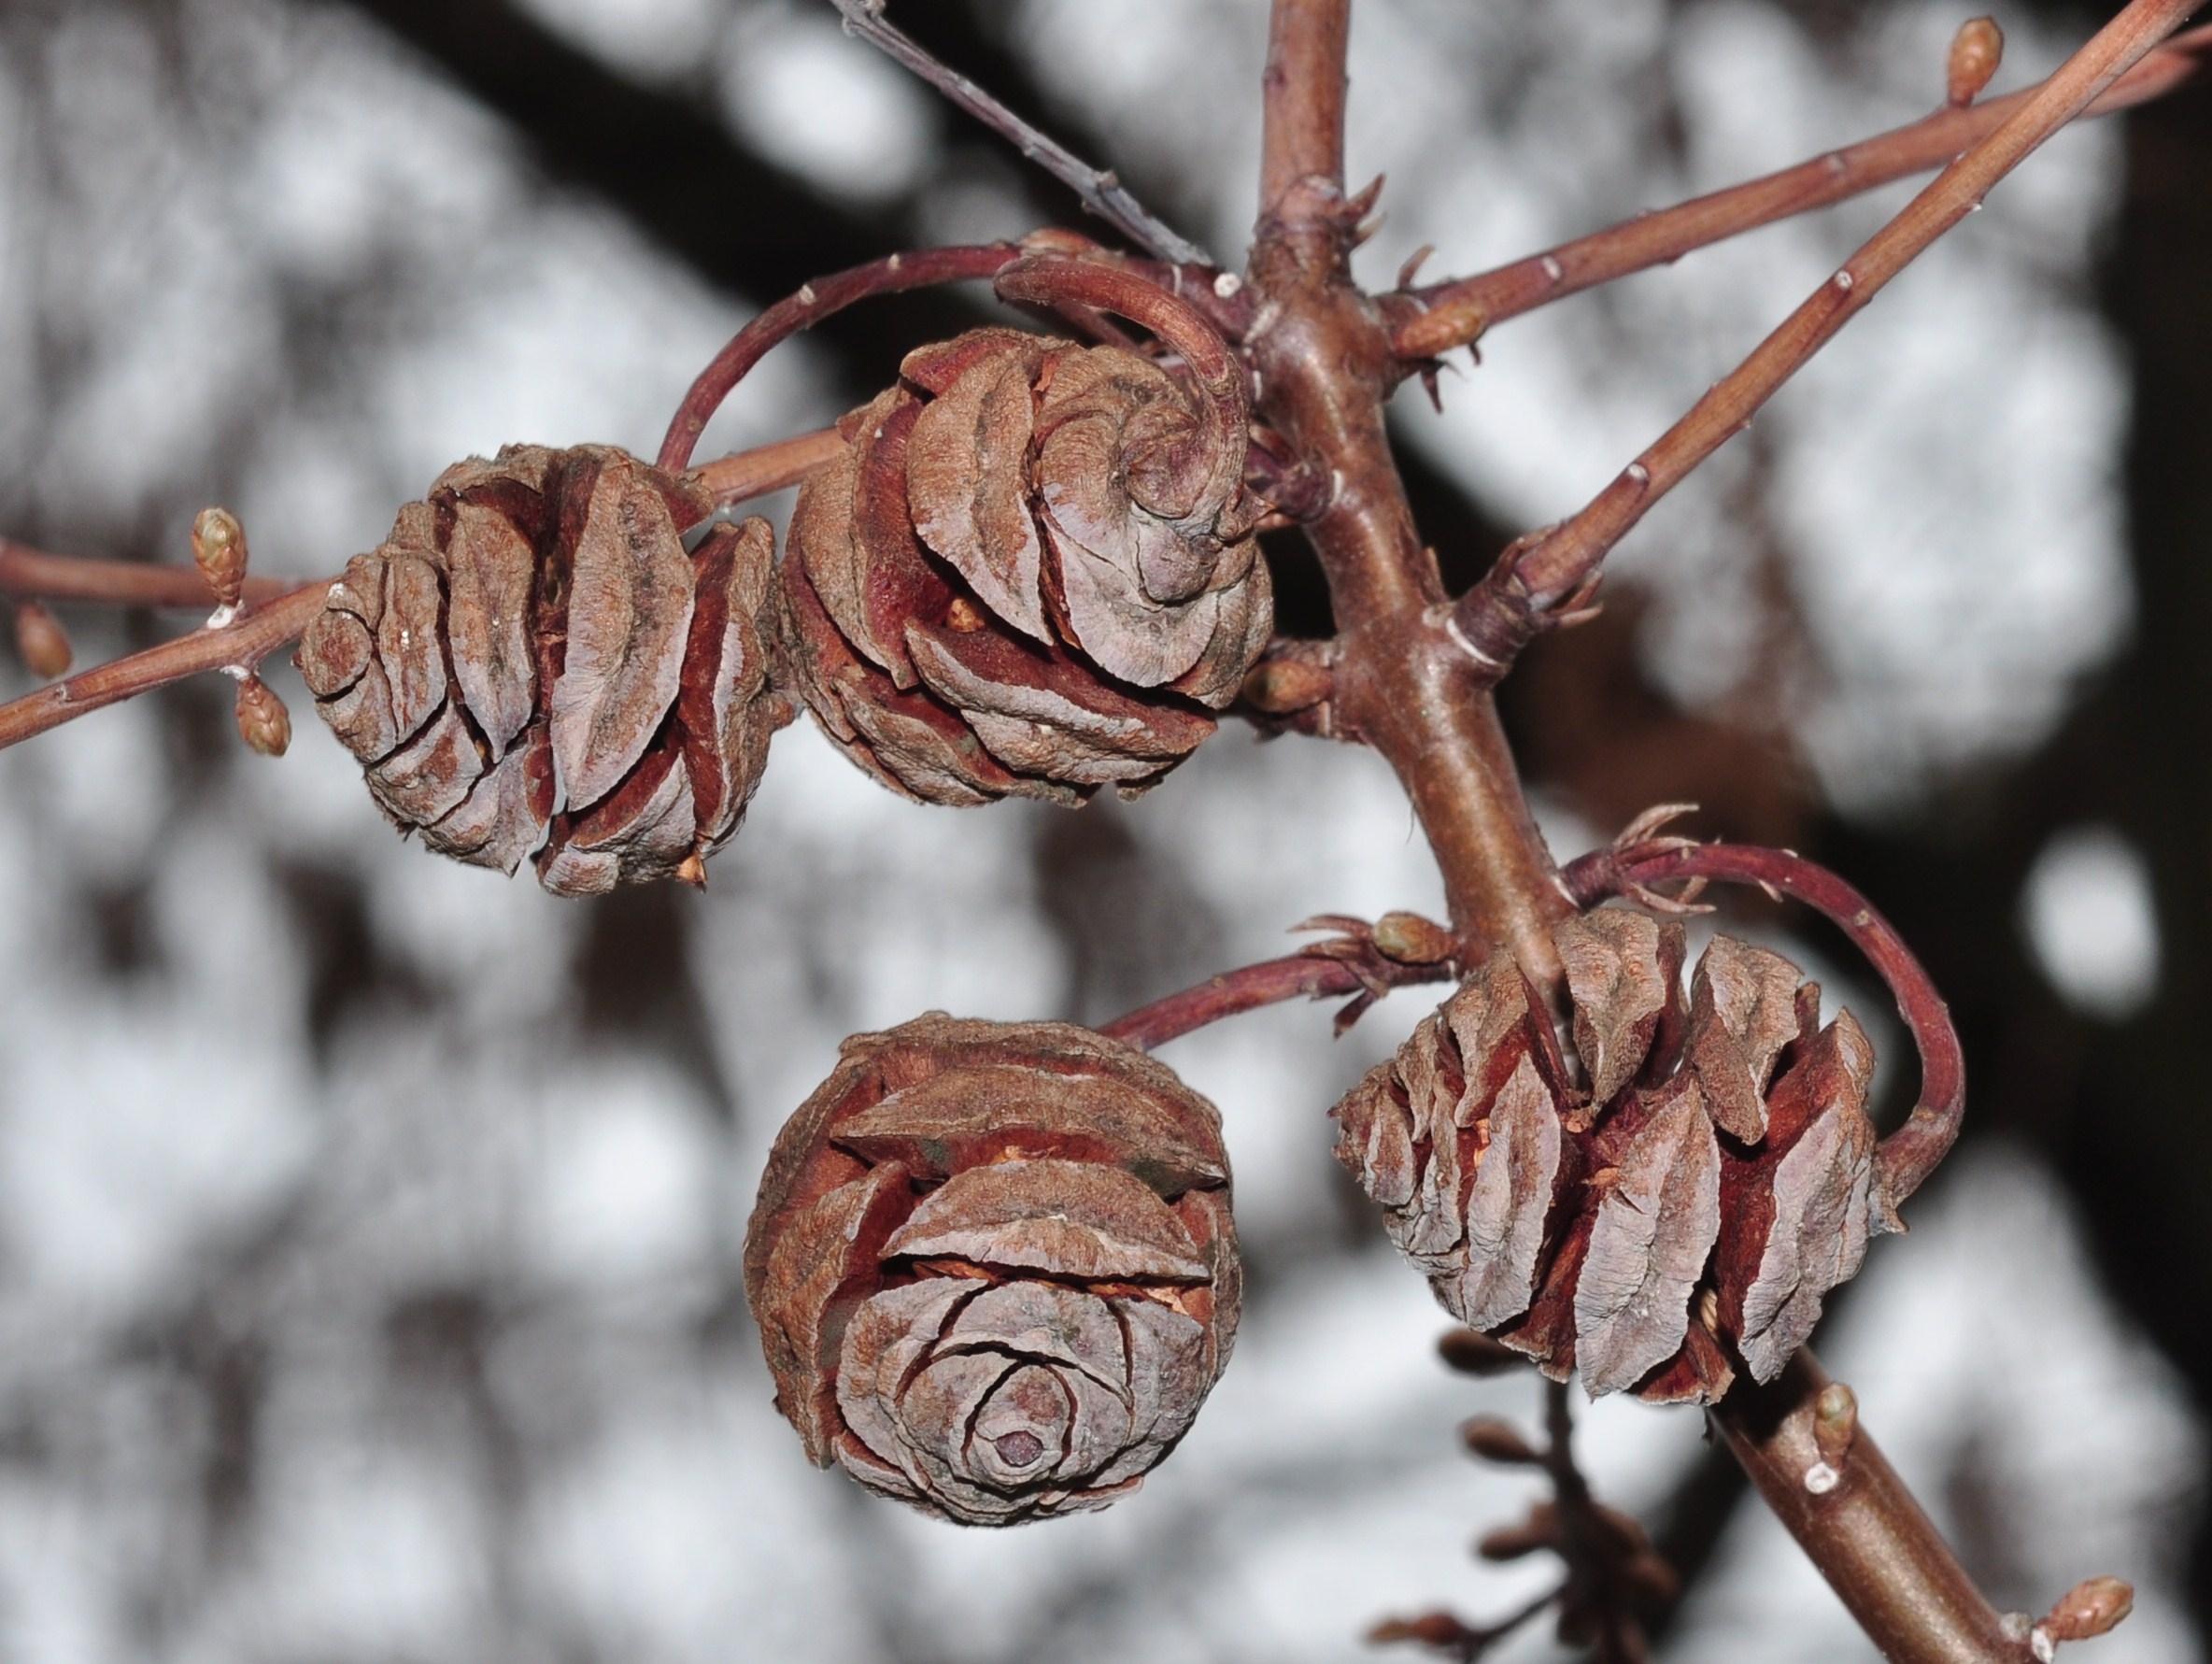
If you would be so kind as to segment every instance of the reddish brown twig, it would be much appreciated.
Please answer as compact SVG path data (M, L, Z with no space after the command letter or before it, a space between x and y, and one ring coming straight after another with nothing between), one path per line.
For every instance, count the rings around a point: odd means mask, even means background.
M1384 297L1399 312L1396 338L1402 358L1413 363L1474 341L1486 328L1559 299L1655 266L1778 220L1816 210L1946 163L1996 129L2042 90L2038 85L1963 108L1947 107L1915 122L1808 160L1790 168L1643 215L1489 271ZM2138 63L2081 111L2084 119L2116 113L2160 97L2200 77L2212 63L2212 24L2171 39Z
M1000 269L993 280L996 291L1007 300L1051 306L1072 305L1125 317L1143 326L1182 357L1197 383L1216 439L1210 448L1237 468L1241 482L1247 424L1243 368L1212 321L1195 306L1168 289L1135 273L1113 266L1069 258L1028 256Z
M1542 1443L1532 1443L1510 1423L1492 1416L1478 1416L1462 1425L1460 1437L1472 1457L1508 1466L1540 1468L1552 1483L1553 1496L1536 1503L1523 1523L1486 1532L1477 1544L1483 1558L1510 1562L1546 1550L1558 1556L1567 1570L1564 1583L1534 1602L1496 1622L1471 1627L1443 1612L1382 1624L1369 1633L1370 1642L1411 1641L1470 1661L1542 1611L1556 1604L1561 1640L1590 1646L1602 1664L1642 1664L1649 1652L1639 1613L1664 1608L1679 1596L1679 1580L1633 1516L1597 1501L1573 1454L1571 1401L1565 1382L1545 1381L1546 1428Z
M1012 111L971 79L944 65L882 16L883 0L834 0L849 32L872 44L929 83L949 101L1014 144L1025 156L1072 190L1087 210L1167 263L1213 265L1204 251L1169 227L1133 197L1113 171L1094 168Z
M2029 1640L2024 1626L2017 1634L1983 1597L1865 1429L1856 1428L1840 1462L1828 1464L1835 1479L1817 1487L1808 1478L1825 1458L1815 1433L1818 1401L1828 1381L1809 1349L1801 1349L1774 1382L1762 1387L1745 1374L1709 1414L1768 1505L1814 1562L1865 1631L1892 1664L2030 1664Z
M1340 995L1354 996L1338 1014L1335 1030L1340 1035L1382 994L1397 987L1451 980L1460 973L1456 956L1416 962L1392 958L1375 945L1374 929L1363 921L1331 916L1299 928L1325 928L1343 932L1329 940L1311 945L1297 954L1227 972L1140 1008L1102 1027L1099 1031L1140 1049L1149 1049L1225 1018L1300 997L1316 1000Z
M1017 244L997 243L900 252L815 280L756 316L730 341L696 379L676 410L659 453L659 465L673 472L687 468L704 426L743 377L774 346L858 300L955 281L987 278L1024 251Z
M833 460L844 449L844 441L832 427L769 444L699 465L689 470L690 476L714 493L718 506L730 507L802 481L809 475Z
M0 749L9 747L94 710L196 675L238 666L249 668L298 637L320 607L331 580L323 579L287 591L228 625L199 631L87 671L0 706Z
M1434 1611L1408 1619L1386 1619L1370 1628L1366 1638L1370 1644L1416 1643L1465 1664L1472 1664L1498 1643L1558 1603L1566 1591L1563 1586L1541 1594L1502 1617L1482 1625L1468 1625L1449 1612Z
M217 603L206 580L195 567L171 566L51 554L0 537L0 593L13 598L208 609ZM248 604L260 604L295 589L297 579L248 578L243 591Z
M1666 840L1662 847L1650 845L1598 850L1569 864L1562 876L1585 907L1625 889L1683 880L1710 880L1751 885L1804 902L1832 920L1872 964L1889 988L1920 1055L1921 1080L1918 1102L1905 1124L1882 1142L1877 1160L1882 1199L1892 1209L1918 1189L1957 1139L1965 1107L1964 1057L1946 1003L1926 973L1891 924L1853 887L1825 869L1787 850Z
M1453 625L1470 645L1469 662L1477 680L1488 682L1502 674L1495 646L1539 627L1592 581L1603 558L1654 504L1750 421L1754 413L1899 272L1978 205L1989 190L2177 28L2203 0L2132 0L2131 4L1882 228L1740 364L1576 516L1519 539L1453 610Z
M1247 273L1252 321L1242 340L1255 374L1256 408L1287 451L1284 461L1328 486L1304 527L1327 578L1339 638L1331 704L1340 732L1358 733L1393 765L1439 861L1453 927L1466 938L1507 945L1532 975L1551 983L1560 974L1550 927L1571 910L1527 807L1494 704L1486 692L1468 689L1460 652L1443 627L1441 577L1416 525L1394 461L1382 408L1399 369L1384 323L1348 267L1365 205L1342 189L1347 0L1275 0L1266 76L1260 225Z

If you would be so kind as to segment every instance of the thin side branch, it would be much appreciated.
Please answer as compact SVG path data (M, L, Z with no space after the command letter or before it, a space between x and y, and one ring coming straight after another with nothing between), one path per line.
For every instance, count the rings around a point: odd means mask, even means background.
M92 669L0 706L0 748L6 748L92 711L200 674L240 666L250 668L299 637L321 606L332 579L323 579L289 590L265 605L255 607L233 624L202 630Z
M847 31L874 46L926 81L952 103L1015 145L1027 159L1038 164L1076 192L1086 209L1160 259L1177 264L1216 265L1204 250L1179 235L1137 201L1113 171L1094 168L1014 113L968 78L943 64L883 17L884 0L834 0Z
M2042 91L2042 84L1964 107L1947 107L1915 122L1808 160L1790 168L1649 213L1481 274L1407 291L1386 300L1407 307L1395 333L1402 359L1427 360L1475 340L1487 327L1572 294L1658 265L1780 220L1816 210L1943 164L1992 133ZM2081 111L2083 119L2113 114L2156 99L2203 76L2212 64L2212 24L2174 38L2145 57Z
M1227 1017L1301 997L1312 1000L1353 995L1363 1011L1378 988L1450 980L1458 974L1453 963L1404 964L1378 957L1356 963L1307 952L1227 972L1144 1006L1101 1027L1099 1032L1145 1051Z
M209 610L218 601L196 567L168 566L49 553L0 537L0 594L18 600L100 603ZM270 601L296 588L296 579L248 578L242 593L249 605Z
M832 427L730 455L690 469L690 477L714 493L718 507L730 507L798 483L836 458L845 448L845 441Z
M1751 355L1580 512L1563 523L1525 535L1501 556L1489 576L1460 600L1451 616L1483 680L1502 675L1496 644L1522 639L1593 580L1604 557L1659 500L1750 421L1758 409L1898 273L1979 205L1989 190L2174 31L2203 0L2134 0L1998 126L1950 166L1862 248Z

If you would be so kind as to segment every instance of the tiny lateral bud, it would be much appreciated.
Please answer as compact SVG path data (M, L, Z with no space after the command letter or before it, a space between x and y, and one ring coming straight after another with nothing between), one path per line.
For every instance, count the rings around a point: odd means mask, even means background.
M1450 1614L1439 1611L1421 1614L1408 1619L1387 1619L1377 1624L1368 1632L1367 1639L1372 1645L1411 1642L1440 1649L1460 1648L1475 1637L1475 1633Z
M19 603L16 619L16 637L19 649L27 667L40 679L51 681L66 675L74 660L73 648L65 630L50 611L35 601Z
M1452 957L1458 944L1448 928L1416 914L1393 910L1377 920L1372 933L1375 946L1384 956L1401 963L1425 965L1439 963Z
M1518 1430L1502 1419L1487 1416L1476 1416L1463 1423L1459 1429L1461 1440L1470 1453L1488 1461L1514 1465L1539 1465L1543 1458Z
M1831 1382L1820 1392L1814 1407L1813 1436L1822 1462L1840 1471L1854 1437L1859 1417L1854 1392L1842 1382Z
M235 708L236 724L241 737L249 749L264 757L281 757L288 749L292 732L289 713L281 698L255 675L248 674L239 682Z
M248 555L245 533L239 520L229 510L215 505L200 511L191 533L194 562L220 606L237 605L247 573Z
M1246 676L1241 693L1247 704L1268 715L1288 715L1310 707L1327 698L1333 688L1333 674L1325 666L1292 658L1264 661Z
M1510 1562L1555 1546L1559 1539L1556 1509L1552 1503L1539 1502L1534 1506L1526 1519L1518 1525L1492 1529L1478 1540L1477 1552L1482 1558L1496 1562Z
M1478 1376L1495 1376L1525 1365L1528 1360L1521 1354L1473 1330L1460 1329L1445 1333L1438 1343L1438 1350L1444 1362L1457 1372Z
M2059 1600L2038 1627L2049 1633L2055 1643L2078 1642L2106 1634L2130 1614L2133 1605L2133 1588L2128 1583L2115 1577L2100 1576L2084 1581Z
M1947 94L1950 105L1959 107L1969 106L1990 83L2001 64L2004 44L2003 33L1993 19L1984 15L1965 21L1955 35L1950 51L1947 75Z
M1454 348L1472 345L1486 330L1488 320L1485 310L1469 298L1447 301L1406 321L1396 332L1392 343L1400 360L1416 361L1439 358Z

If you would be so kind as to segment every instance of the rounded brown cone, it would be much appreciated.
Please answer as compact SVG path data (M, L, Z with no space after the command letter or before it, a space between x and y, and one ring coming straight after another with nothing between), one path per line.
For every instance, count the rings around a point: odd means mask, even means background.
M1592 1397L1624 1388L1653 1401L1717 1400L1742 1368L1768 1382L1810 1334L1827 1291L1856 1273L1872 1231L1898 1228L1875 1183L1875 1136L1865 1112L1874 1057L1862 1029L1847 1011L1822 1029L1819 990L1780 954L1722 935L1712 939L1683 998L1683 930L1626 908L1607 907L1564 922L1553 932L1566 969L1581 1085L1571 1076L1540 996L1508 954L1496 954L1337 1107L1339 1158L1383 1210L1390 1236L1429 1277L1439 1301L1458 1319L1533 1358L1555 1380L1578 1368Z
M773 534L764 519L715 526L690 554L680 538L713 511L707 493L610 447L515 447L448 468L422 501L404 506L384 545L353 560L302 639L296 661L324 720L362 762L373 798L395 824L441 854L508 873L532 856L543 886L557 894L600 893L625 882L701 875L700 860L733 834L764 765L769 739L793 710L770 683L770 636L762 627L773 569Z
M886 1032L848 1038L837 1070L782 1129L768 1161L745 1243L744 1279L783 1411L817 1465L841 1464L865 1486L959 1523L994 1526L1100 1507L1134 1489L1184 1433L1227 1359L1241 1285L1217 1113L1160 1063L1095 1032L1065 1024L966 1021L934 1012Z
M1196 388L1151 359L1115 347L1089 348L1006 329L983 329L908 355L900 383L841 422L848 450L801 488L783 576L792 662L812 710L833 740L868 772L901 793L939 804L974 804L1014 793L1075 801L1108 784L1128 794L1147 788L1205 739L1265 646L1273 622L1269 574L1251 532L1257 512L1242 489L1245 440L1240 393Z

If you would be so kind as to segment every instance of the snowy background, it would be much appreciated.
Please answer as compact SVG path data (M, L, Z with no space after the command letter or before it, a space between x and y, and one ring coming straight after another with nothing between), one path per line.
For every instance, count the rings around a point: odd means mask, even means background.
M1526 1505L1528 1483L1456 1455L1460 1417L1535 1412L1535 1381L1453 1378L1431 1350L1445 1322L1328 1160L1326 1108L1426 1007L1402 993L1335 1044L1323 1011L1281 1007L1173 1044L1163 1055L1225 1111L1252 1282L1236 1359L1186 1443L1136 1498L1100 1515L1000 1535L936 1526L809 1468L775 1414L736 1273L742 1228L767 1141L854 1032L925 1010L1097 1020L1226 965L1270 956L1307 914L1440 908L1439 883L1385 767L1368 754L1227 732L1141 804L943 812L897 802L795 725L710 889L569 904L396 843L285 669L299 737L280 763L236 746L221 689L179 689L0 755L0 1660L1348 1660L1375 1618L1446 1603L1479 1617L1541 1587L1544 1565L1482 1566L1466 1543ZM235 507L264 574L331 572L448 462L510 439L651 448L688 377L747 313L589 195L550 185L503 123L351 8L271 0L13 0L0 8L0 532L51 548L177 561L197 506ZM1644 669L1686 708L1754 701L1834 808L1877 821L2036 742L2130 627L2117 468L2128 377L2089 293L2119 152L2095 130L2065 135L1901 283L1740 443L1623 547L1617 567L1647 598ZM1809 14L1746 0L1361 0L1351 166L1391 178L1368 280L1433 242L1432 275L1471 269L1921 113L1960 9L1920 0ZM2035 1610L2091 1572L2132 1578L2137 1614L2088 1661L2195 1659L2178 1568L2202 1500L2203 1430L2173 1372L2106 1301L2059 1182L2026 1150L1988 1139L1964 1148L1822 1330L1822 1357L1997 1600ZM1572 509L1876 224L1896 191L1500 328L1439 419L1405 400L1403 440L1506 523ZM633 84L708 112L735 143L850 211L898 217L916 242L1027 230L1024 198L921 94L801 0L530 0L528 19ZM1029 0L987 9L1008 50L1186 230L1228 257L1250 224L1265 9L1256 0ZM1700 1510L1722 1535L1664 1646L1677 1659L1862 1659L1872 1652L1763 1510L1728 1507L1696 1415L1609 1401L1585 1415L1582 1445L1601 1493L1664 1528ZM2052 843L2021 896L2019 928L2077 1010L2120 1017L2156 988L2161 952L2140 855L2093 818ZM773 357L708 434L708 453L821 424L848 390L813 342ZM2062 55L2059 33L2006 12L2009 86ZM151 619L68 616L85 661L150 638ZM1610 831L1546 804L1562 857ZM1787 596L1790 652L1767 651L1775 593ZM1879 1002L1824 962L1821 973L1871 1018Z

